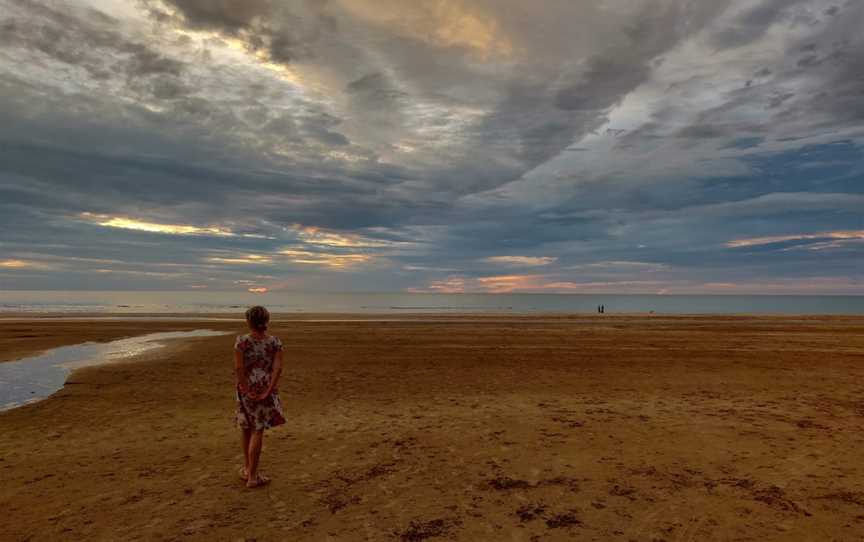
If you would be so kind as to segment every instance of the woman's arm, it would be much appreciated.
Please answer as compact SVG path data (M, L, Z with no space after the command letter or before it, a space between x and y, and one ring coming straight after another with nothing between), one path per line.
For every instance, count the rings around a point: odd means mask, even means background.
M283 350L278 350L275 355L274 363L272 372L270 376L270 382L268 387L264 393L258 398L262 400L269 396L273 391L278 389L278 382L282 372L283 362Z
M245 394L248 393L248 383L246 375L243 357L243 353L240 351L234 350L234 367L236 384L240 391Z

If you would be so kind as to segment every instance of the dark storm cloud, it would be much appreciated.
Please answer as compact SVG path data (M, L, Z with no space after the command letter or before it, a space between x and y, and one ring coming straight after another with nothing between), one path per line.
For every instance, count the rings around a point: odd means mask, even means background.
M74 14L53 6L30 0L15 0L10 3L24 14L17 17L14 11L12 16L0 21L0 47L16 46L31 49L61 62L87 70L91 76L97 79L108 79L113 72L121 71L132 77L160 74L180 75L184 67L184 63L163 56L143 43L128 40L122 33L112 30L118 20L92 9L80 9Z
M203 281L215 289L293 280L323 288L326 283L373 289L419 288L451 276L482 289L475 279L537 274L519 283L542 289L544 283L631 281L647 274L658 283L759 280L779 275L799 281L816 274L854 280L858 241L831 237L831 232L861 230L861 201L864 45L860 35L864 6L850 2L827 6L815 0L580 2L542 2L537 5L498 0L302 2L174 0L118 3L104 13L74 1L0 0L0 224L8 233L0 242L4 257L33 263L32 274L0 270L1 287L122 287L183 287ZM791 236L788 240L731 249L729 240Z
M721 137L728 136L728 130L719 125L702 124L704 125L693 125L682 129L677 133L677 137L687 139L713 139Z
M604 111L619 101L649 76L651 62L694 29L682 31L678 21L698 15L678 4L671 4L662 9L652 6L639 13L632 25L622 29L622 33L627 39L617 48L607 51L589 60L577 84L560 89L556 96L556 105L563 110L575 110ZM690 20L691 24L698 25L700 20ZM639 53L634 55L631 50L638 47Z
M272 8L272 3L268 0L222 0L218 1L206 0L171 0L169 4L178 8L190 25L197 26L216 27L232 31L246 28L256 20L268 15Z
M377 71L360 72L364 64L346 63L344 59L369 57L362 37L358 39L357 24L341 23L346 15L327 4L271 5L259 2L249 7L240 1L211 4L173 0L167 4L179 10L184 23L194 28L206 28L242 38L250 49L263 50L272 61L290 65L296 61L313 57L322 64L332 63L352 100L354 112L372 132L387 132L385 137L398 137L417 115L411 104L423 100L433 107L447 108L463 104L473 96L497 95L498 106L485 113L475 128L452 135L468 138L462 148L479 150L492 161L479 171L473 164L475 152L459 157L459 147L451 147L446 161L457 164L455 170L433 174L437 189L446 182L457 196L503 184L560 152L575 138L595 128L603 121L604 113L647 77L649 61L690 33L695 32L723 7L720 1L711 8L686 6L672 2L657 3L661 8L647 7L608 23L611 45L589 54L589 64L560 71L560 66L538 68L531 56L519 64L519 72L496 83L486 74L478 78L475 59L465 55L466 50L443 47L423 41L406 21L407 33L397 36L383 34L380 27L368 26L368 38L391 44L374 52L389 61L391 76ZM557 6L544 19L564 31L566 16L604 17L585 5ZM426 16L424 3L407 9L404 3L393 8L404 11L409 22L415 10ZM525 31L516 21L502 20L519 32ZM343 138L336 136L326 138L325 143L345 143ZM562 48L566 35L556 36L555 48ZM505 154L516 154L522 163L510 165L511 158ZM677 23L680 18L688 21L687 27ZM377 134L363 134L374 141ZM532 32L525 39L538 37Z
M766 0L741 12L728 26L717 32L711 37L711 43L716 47L722 49L747 46L764 35L773 24L788 16L789 12L798 4L802 3L802 0Z
M283 3L266 0L227 0L215 2L210 0L168 0L163 3L152 0L144 1L154 17L163 22L173 21L195 29L216 30L230 36L242 37L251 50L266 50L268 55L276 62L287 63L314 57L315 44L320 38L322 33L331 32L336 28L335 19L324 14L321 9L326 3L307 2ZM176 16L172 17L165 8L174 8Z

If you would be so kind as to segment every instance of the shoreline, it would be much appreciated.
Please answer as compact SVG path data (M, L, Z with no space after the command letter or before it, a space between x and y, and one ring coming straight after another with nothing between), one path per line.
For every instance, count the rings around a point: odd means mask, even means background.
M128 321L121 320L115 321L95 320L91 318L65 320L60 319L23 318L6 320L0 319L0 364L42 354L55 348L92 342L101 343L163 331L188 331L199 328L203 321L192 318L167 321L144 321L140 320ZM218 330L231 330L239 327L233 322L206 322ZM89 326L93 322L98 322L100 326Z
M138 336L160 331L189 331L203 324L222 330L237 330L242 333L246 326L243 317L225 313L214 317L205 313L186 313L169 316L149 314L133 315L118 313L112 315L96 314L78 315L56 314L33 316L27 312L10 317L0 317L0 364L38 355L54 348L89 342L99 343ZM518 322L525 325L539 326L546 324L588 324L595 325L604 321L608 323L637 323L644 320L703 323L716 322L750 324L761 321L765 323L828 322L853 326L864 323L864 315L834 314L830 315L746 314L700 314L686 315L672 314L612 313L602 314L580 313L508 314L487 312L440 315L425 313L407 313L385 317L360 313L276 313L272 315L273 325L303 324L400 323L452 325L477 323L490 324L504 324ZM30 334L26 328L15 328L14 325L60 324L39 334ZM97 327L80 327L88 323L99 323Z
M697 312L689 313L648 311L642 312L628 312L620 311L601 313L590 311L492 311L488 310L466 311L409 311L381 311L283 312L271 311L271 318L285 320L306 320L311 319L322 320L343 319L350 320L371 319L375 320L386 319L448 318L522 318L526 319L543 318L613 318L617 317L712 318L741 317L746 318L800 318L804 317L831 318L864 318L864 313L825 313L747 312ZM51 320L66 319L71 320L94 319L165 320L170 321L185 320L244 321L243 310L235 312L181 312L169 313L89 312L0 312L0 322L14 320Z

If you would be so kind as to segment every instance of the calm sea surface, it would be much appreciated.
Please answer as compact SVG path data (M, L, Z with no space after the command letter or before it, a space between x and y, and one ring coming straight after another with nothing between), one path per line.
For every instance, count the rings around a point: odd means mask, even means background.
M107 291L0 291L0 312L123 313L211 313L238 312L253 304L263 304L273 312L389 313L422 312L441 314L463 312L526 313L541 312L578 313L595 313L598 305L604 304L606 313L716 314L740 313L763 314L864 314L864 296L720 295L633 295L589 294L435 294L377 293L310 293L274 292L255 294L242 292Z

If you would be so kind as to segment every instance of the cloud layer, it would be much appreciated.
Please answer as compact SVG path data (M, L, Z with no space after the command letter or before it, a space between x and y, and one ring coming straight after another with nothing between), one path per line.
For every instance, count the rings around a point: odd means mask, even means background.
M864 242L864 84L864 4L850 0L574 1L469 0L280 2L273 0L0 0L0 228L0 289L93 288L473 291L750 292L864 293L860 264Z

